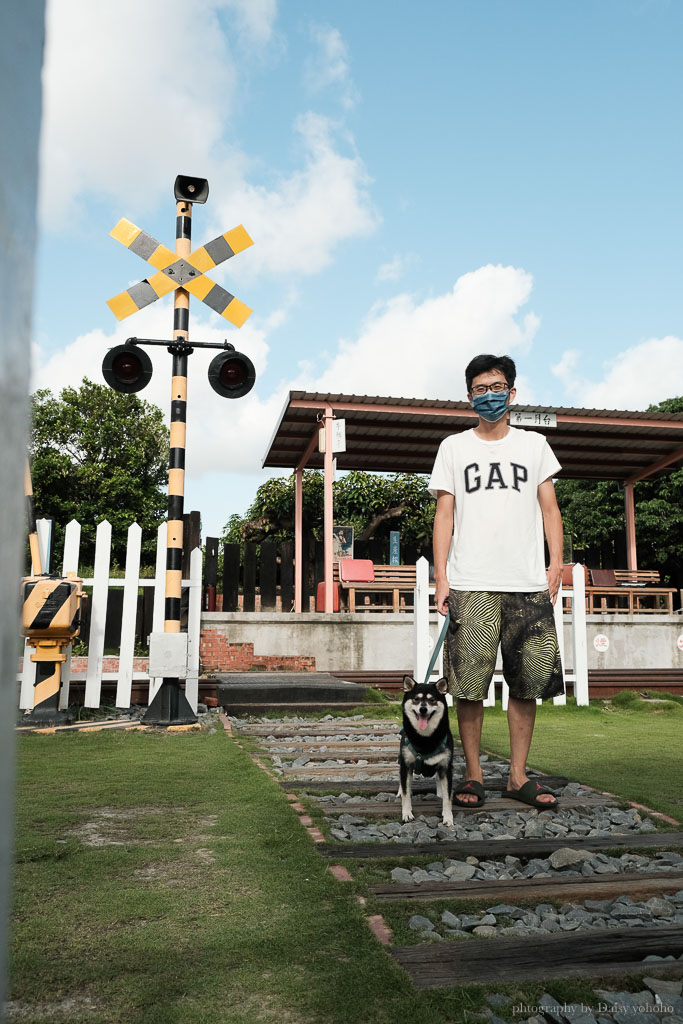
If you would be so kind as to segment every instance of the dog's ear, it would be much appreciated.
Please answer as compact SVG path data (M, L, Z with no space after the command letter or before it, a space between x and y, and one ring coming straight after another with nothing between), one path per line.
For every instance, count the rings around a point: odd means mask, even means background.
M436 686L438 691L442 694L446 694L448 691L448 681L446 677L443 677L436 682Z
M409 675L405 675L403 679L403 688L404 692L408 692L412 690L416 684L415 680L411 677Z

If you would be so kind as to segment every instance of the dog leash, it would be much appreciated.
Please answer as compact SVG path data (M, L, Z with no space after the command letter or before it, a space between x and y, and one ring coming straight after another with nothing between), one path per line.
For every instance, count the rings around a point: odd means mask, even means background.
M441 648L444 642L450 621L450 612L447 612L443 626L432 654L423 685L427 685Z

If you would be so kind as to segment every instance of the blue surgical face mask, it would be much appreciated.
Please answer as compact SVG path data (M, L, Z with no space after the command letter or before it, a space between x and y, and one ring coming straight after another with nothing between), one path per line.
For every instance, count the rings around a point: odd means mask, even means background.
M481 418L491 422L495 422L502 418L508 410L507 404L509 396L509 391L505 391L494 393L489 390L482 395L473 396L472 403L473 408Z

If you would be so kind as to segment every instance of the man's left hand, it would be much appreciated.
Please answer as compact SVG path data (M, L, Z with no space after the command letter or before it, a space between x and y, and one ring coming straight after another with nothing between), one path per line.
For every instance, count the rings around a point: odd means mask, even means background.
M561 583L562 573L562 565L555 566L551 565L546 571L549 592L552 603L555 604Z

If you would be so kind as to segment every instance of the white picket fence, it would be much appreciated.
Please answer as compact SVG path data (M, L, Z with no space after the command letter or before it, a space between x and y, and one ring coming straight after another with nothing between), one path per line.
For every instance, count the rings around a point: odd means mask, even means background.
M571 622L572 630L572 673L566 671L561 587L554 608L554 613L565 684L572 683L577 705L589 706L588 688L587 645L585 600L585 576L583 566L576 564L572 571L573 583ZM430 623L429 596L435 589L434 585L429 583L429 562L423 557L416 563L416 587L414 593L414 678L419 681L424 680L435 644L443 625L443 618L437 614L437 622ZM509 690L501 670L496 670L484 706L495 706L495 683L502 683L502 706L505 711L508 705ZM432 680L440 678L443 673L443 648L441 648L431 676ZM566 695L553 698L554 705L566 705Z
M156 694L163 680L133 670L138 587L154 587L153 632L163 632L165 599L166 547L167 526L160 524L157 535L156 570L153 580L139 577L142 530L136 522L128 529L125 577L110 578L111 526L106 520L97 526L93 577L83 578L84 588L92 588L89 636L79 635L79 640L88 642L88 662L85 676L71 674L71 647L67 653L67 662L63 665L60 706L63 710L68 706L70 681L85 678L85 706L91 708L100 707L102 681L117 679L115 705L120 708L130 707L132 681L149 681L149 702ZM198 700L199 654L202 578L202 553L199 547L190 552L190 578L181 582L189 589L188 632L188 675L185 681L185 694L192 708L196 713ZM123 587L123 606L118 673L103 672L105 628L109 587ZM72 571L78 574L81 526L75 519L66 528L61 574ZM30 659L31 648L27 641L20 678L19 706L22 710L32 709L36 666ZM38 535L43 565L47 564L50 524L48 520L38 520Z

